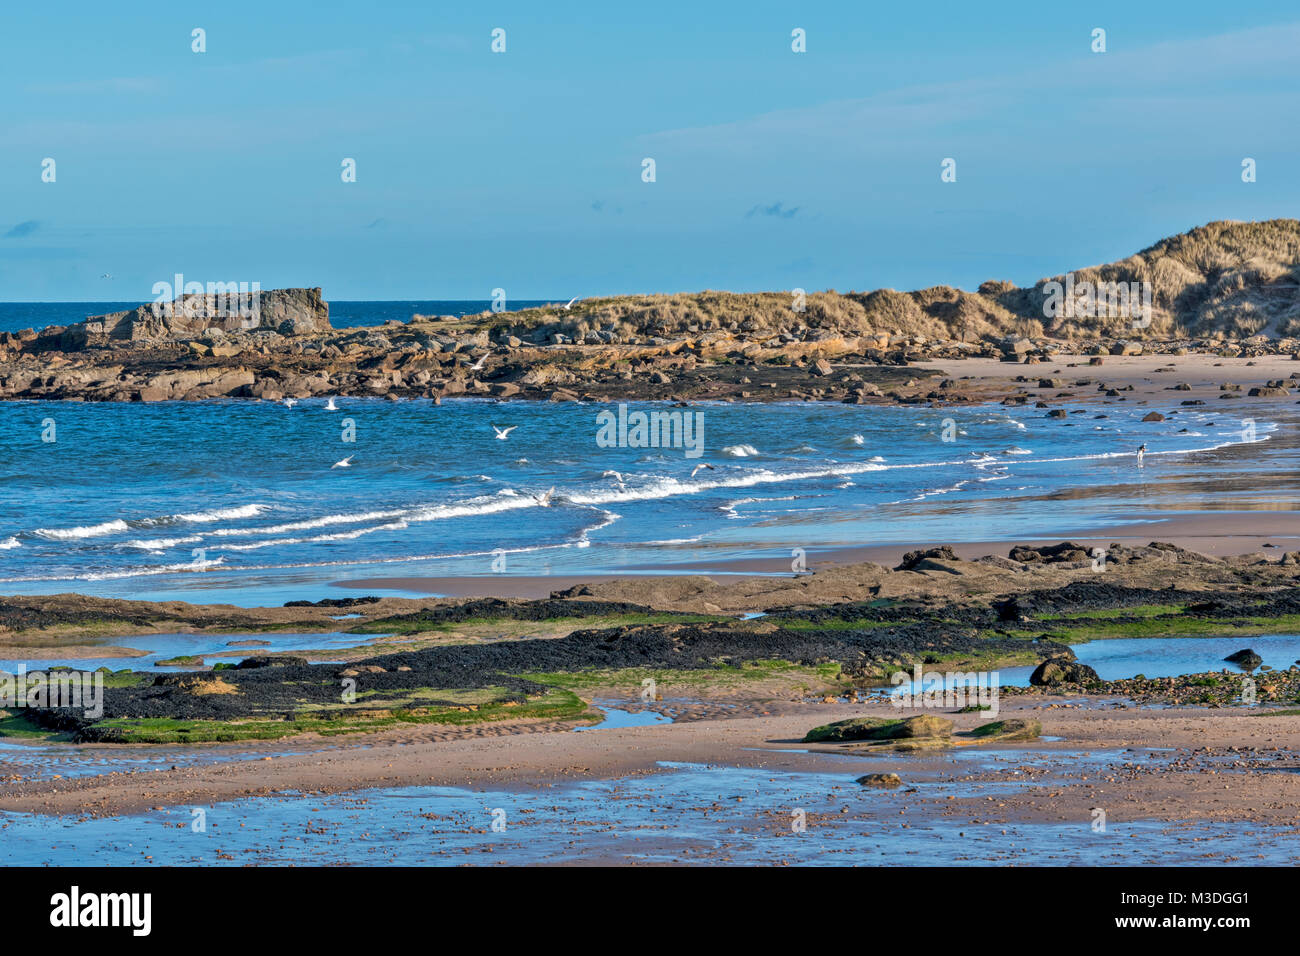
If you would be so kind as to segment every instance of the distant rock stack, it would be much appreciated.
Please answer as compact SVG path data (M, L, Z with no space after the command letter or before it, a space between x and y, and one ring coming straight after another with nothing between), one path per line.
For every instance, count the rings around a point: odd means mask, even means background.
M66 352L122 344L146 344L197 338L217 330L221 332L271 330L285 336L302 335L331 331L328 303L323 300L321 288L293 288L246 293L241 297L237 291L186 295L170 303L150 303L128 311L88 317L85 321L66 327L59 343Z

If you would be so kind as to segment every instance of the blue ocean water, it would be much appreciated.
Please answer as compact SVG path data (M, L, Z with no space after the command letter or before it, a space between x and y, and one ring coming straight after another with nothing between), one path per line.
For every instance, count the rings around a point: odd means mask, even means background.
M699 414L704 442L699 458L680 448L604 447L598 417L616 406L452 400L442 403L339 398L334 412L319 398L293 406L233 400L147 404L0 402L0 589L7 593L76 592L253 604L339 594L331 582L373 577L630 573L718 568L739 558L770 558L788 567L794 554L879 544L1022 540L1146 520L1156 538L1162 517L1211 511L1300 508L1300 472L1292 427L1257 419L1252 443L1239 420L1201 409L1183 409L1162 422L1141 422L1146 408L1107 408L1051 420L1040 409L991 406L937 409L813 404L702 403L685 410L641 402L630 409ZM1133 451L1143 442L1150 450L1140 466ZM517 426L500 440L493 426Z
M391 320L408 321L413 314L462 316L490 310L491 300L395 300L391 301L330 301L331 324L336 328L376 325ZM0 332L13 332L30 328L39 330L49 326L62 326L82 321L89 316L129 310L151 299L130 301L74 302L61 303L51 302L30 303L14 302L0 302ZM547 300L512 300L507 303L509 309L522 309L546 304Z

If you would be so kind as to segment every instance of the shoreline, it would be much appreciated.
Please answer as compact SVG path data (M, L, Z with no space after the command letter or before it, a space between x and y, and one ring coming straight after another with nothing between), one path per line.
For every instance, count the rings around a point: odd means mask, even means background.
M811 704L773 713L579 733L552 725L499 726L495 732L437 736L410 731L377 734L348 746L302 737L289 746L310 752L285 755L285 744L245 745L246 759L137 773L44 780L17 786L0 783L0 812L117 817L166 806L210 804L297 792L323 795L420 786L535 790L580 780L630 778L669 771L661 764L684 763L760 768L778 772L898 773L905 782L935 778L949 762L948 751L856 754L806 746L800 738L814 724L851 717L901 715L888 705ZM1105 774L1108 764L1098 768L1100 788L1087 776L1047 792L1031 787L999 797L993 819L1012 822L1044 822L1071 818L1086 822L1101 789L1116 820L1221 820L1293 826L1300 811L1300 774L1252 772L1250 786L1227 789L1191 755L1229 759L1234 754L1265 755L1300 750L1300 730L1293 717L1184 708L1173 710L1060 710L1046 703L1004 703L1004 715L1040 719L1044 736L1062 739L992 745L994 750L1037 754L1043 766L1061 771L1073 765L1073 755L1103 751L1133 752L1154 749L1188 756L1168 767L1141 774ZM988 815L987 798L965 798L931 808L945 815L966 811ZM981 716L948 714L961 730L984 721ZM112 750L99 744L88 751Z
M390 598L354 608L378 631L417 618L409 643L378 649L350 669L328 664L271 666L160 676L134 690L109 691L110 716L171 700L175 719L239 704L224 720L259 714L257 700L308 699L314 674L334 696L338 675L353 674L372 690L365 711L385 705L386 688L474 687L500 683L502 674L558 673L555 688L577 688L585 707L592 700L670 713L673 723L575 732L591 711L519 721L510 714L471 723L398 722L350 734L295 733L275 739L235 738L225 743L65 743L49 740L0 747L0 812L100 817L292 794L347 794L425 786L540 791L569 782L638 778L670 771L675 763L767 769L774 775L815 771L844 775L845 786L859 773L896 773L906 786L950 779L956 750L979 763L975 778L1011 786L991 805L986 797L910 797L910 822L949 819L1018 823L1087 821L1100 801L1114 821L1192 821L1291 826L1300 814L1300 773L1293 773L1300 731L1292 704L1297 668L1261 676L1259 707L1228 706L1185 695L1155 706L1134 704L1165 686L1162 680L1042 686L1003 694L996 720L1027 718L1041 723L1035 740L956 740L911 751L803 742L812 727L849 718L941 717L965 734L991 719L986 713L894 707L889 701L858 698L856 687L875 686L858 662L820 690L797 668L721 685L711 662L719 652L802 661L825 656L854 663L858 650L875 647L885 670L925 657L928 670L995 668L1012 632L1044 663L1055 659L1051 641L1089 640L1090 627L1118 628L1111 638L1156 619L1140 610L1155 603L1200 606L1214 633L1228 633L1266 613L1300 619L1300 550L1281 562L1210 558L1164 546L1118 550L1110 573L1095 574L1077 552L968 561L941 548L911 557L908 571L844 564L801 579L738 578L720 586L689 578L592 582L533 611L535 602L429 602ZM706 618L610 618L639 606L717 611ZM662 700L647 705L637 697L643 673L659 675ZM283 620L297 613L326 619L340 607L268 608ZM767 619L740 622L729 615L756 604L774 609ZM103 761L91 774L60 772L59 760ZM1170 617L1175 633L1195 619L1189 606ZM131 773L133 755L148 754L155 768ZM1250 784L1224 790L1222 767ZM40 779L25 771L33 760L51 761ZM999 594L1025 603L1008 617ZM1083 607L1078 622L1048 611ZM190 697L214 685L228 687L215 697ZM217 627L227 622L211 608L199 608ZM1035 769L1022 774L1016 754ZM290 697L263 696L281 686ZM1133 686L1118 697L1111 685ZM546 621L569 622L549 632Z
M1217 515L1179 516L1159 521L1121 523L1107 528L1046 537L1020 536L998 541L965 541L946 539L941 541L810 550L807 559L811 573L865 563L894 567L909 553L949 545L956 555L968 561L991 554L1005 554L1014 547L1040 547L1070 541L1092 548L1107 548L1116 541L1132 547L1158 539L1201 554L1223 557L1253 554L1279 556L1282 552L1300 549L1300 519L1291 533L1277 533L1277 512L1223 512ZM732 578L755 576L791 579L802 577L791 572L789 557L696 561L660 567L648 566L618 572L556 575L409 576L342 579L330 582L331 587L346 591L395 591L440 597L545 598L560 590L631 579L647 583L685 577L717 575Z

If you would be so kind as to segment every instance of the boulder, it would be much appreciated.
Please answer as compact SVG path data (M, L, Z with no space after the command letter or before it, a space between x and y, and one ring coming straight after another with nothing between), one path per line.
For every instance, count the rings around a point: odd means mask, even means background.
M868 717L850 718L814 728L803 737L803 742L835 742L869 740L880 741L906 739L920 739L946 736L952 732L954 725L952 721L932 715L920 715L900 720Z
M1259 667L1263 662L1262 658L1252 649L1246 648L1233 653L1224 658L1225 662L1234 664L1247 671L1253 670Z
M889 789L900 787L902 783L901 778L896 773L870 773L856 779L856 783L866 787Z
M917 570L924 570L920 566L924 562L938 560L956 562L960 560L953 550L951 546L945 545L937 548L909 552L904 555L902 562L894 570L900 571Z
M945 736L951 734L954 728L954 723L949 719L927 714L906 718L890 735L891 739L908 738L924 738Z
M984 738L994 738L1000 741L1021 740L1036 740L1042 733L1041 721L1030 719L1006 719L981 725L971 731L972 736Z
M851 718L816 727L809 731L803 738L803 742L834 742L854 740L879 739L881 729L898 722L882 718L863 718Z
M1019 546L1013 547L1009 553L1009 559L1023 564L1034 563L1076 563L1090 560L1090 552L1085 545L1067 541L1056 545L1036 547Z
M1061 657L1052 657L1040 664L1030 676L1030 684L1036 686L1054 686L1064 683L1089 683L1099 681L1099 677L1096 671L1088 665Z

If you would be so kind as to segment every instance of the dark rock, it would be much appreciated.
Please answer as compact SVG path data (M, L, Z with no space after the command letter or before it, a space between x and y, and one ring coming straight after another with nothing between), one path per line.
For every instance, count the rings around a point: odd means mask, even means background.
M894 773L870 773L856 779L856 783L866 787L891 789L901 786L902 782L900 777Z
M936 548L909 552L904 555L902 562L894 569L901 571L915 570L923 561L932 560L939 560L956 562L960 560L953 550L951 546L946 545Z
M269 667L285 667L308 666L309 662L307 658L294 656L272 656L260 655L246 658L235 665L235 669L253 669Z
M1040 664L1030 676L1030 684L1036 686L1053 686L1064 683L1087 683L1099 681L1099 677L1095 669L1085 664L1060 657L1052 657Z
M377 603L382 599L376 596L364 596L362 597L338 598L328 598L315 601L298 600L286 602L283 607L313 607L344 608Z
M1233 653L1224 658L1225 662L1232 663L1248 671L1256 669L1263 663L1262 658L1252 649L1246 648Z

